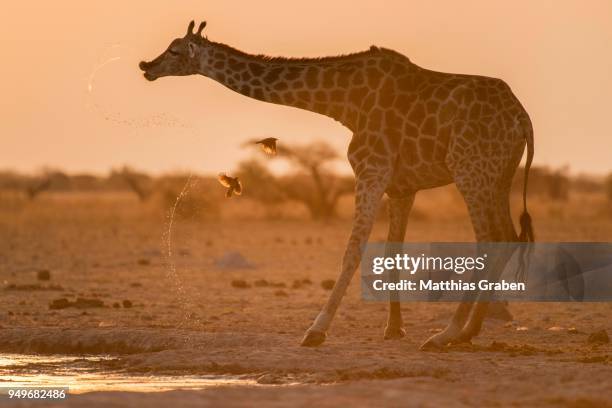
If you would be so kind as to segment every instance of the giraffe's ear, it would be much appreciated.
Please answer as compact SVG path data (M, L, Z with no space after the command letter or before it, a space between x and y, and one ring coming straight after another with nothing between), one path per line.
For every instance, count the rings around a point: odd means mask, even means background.
M194 58L196 54L197 50L197 46L194 42L190 41L188 43L189 58Z

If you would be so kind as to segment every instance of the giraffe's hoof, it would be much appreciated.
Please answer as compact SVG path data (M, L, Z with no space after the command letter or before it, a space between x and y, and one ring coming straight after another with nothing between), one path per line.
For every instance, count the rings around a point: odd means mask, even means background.
M315 347L321 345L326 339L326 333L324 332L308 330L301 342L301 347Z
M405 337L406 334L405 330L400 327L396 326L388 326L385 328L384 335L384 339L386 340L395 339L399 339Z
M420 348L421 351L437 351L442 350L448 343L449 345L449 340L447 336L442 332L436 334L432 336L421 345Z
M456 338L452 339L451 344L471 343L472 338L476 336L476 334L474 334L466 330L467 331L462 331L458 334Z
M421 351L440 351L444 349L444 345L435 341L430 338L421 345L420 348Z
M500 320L505 321L513 321L514 317L508 308L508 304L505 302L493 302L488 306L486 317L488 318Z

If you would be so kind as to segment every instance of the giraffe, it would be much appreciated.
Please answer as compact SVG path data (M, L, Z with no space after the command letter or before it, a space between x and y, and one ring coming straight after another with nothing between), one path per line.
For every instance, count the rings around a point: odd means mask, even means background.
M533 131L529 116L507 84L499 79L481 76L437 72L420 67L398 52L373 46L365 51L346 55L318 58L287 58L248 54L224 44L212 41L201 34L207 23L201 23L195 33L192 20L185 36L173 40L165 51L152 61L138 64L147 80L152 81L165 76L204 75L241 94L258 100L307 110L333 118L353 132L347 155L355 176L355 211L353 225L343 257L340 274L326 303L302 339L302 346L318 346L326 340L328 329L361 259L362 246L367 243L381 199L385 193L389 198L389 223L388 242L403 242L409 214L417 191L455 183L465 200L477 242L513 242L533 240L532 223L526 207L527 178L533 157ZM453 342L466 341L477 335L489 305L488 301L461 301L446 329L429 338L422 347L441 347ZM511 182L527 145L527 150L523 194L523 212L520 219L521 235L517 235L511 218L509 200ZM400 305L396 299L391 298L384 337L388 339L404 337Z

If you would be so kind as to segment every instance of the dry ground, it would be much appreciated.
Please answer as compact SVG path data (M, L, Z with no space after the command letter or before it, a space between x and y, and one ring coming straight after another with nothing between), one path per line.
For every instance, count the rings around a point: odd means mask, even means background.
M587 335L602 328L612 334L612 304L512 304L515 322L488 321L482 334L469 346L457 346L441 352L419 352L418 345L449 320L454 304L407 303L402 306L407 336L400 341L382 341L387 305L360 301L358 279L353 282L323 347L312 349L298 347L302 335L330 293L320 283L335 278L351 223L346 220L324 223L299 220L252 220L236 211L240 203L231 202L225 220L201 222L177 220L172 232L173 268L168 266L165 216L125 195L78 196L73 194L42 197L38 201L18 206L5 206L0 213L0 317L0 352L87 353L110 353L119 356L99 369L152 374L236 374L281 386L222 387L200 391L175 391L161 394L93 393L69 398L68 405L133 406L164 406L179 402L185 405L221 405L252 406L254 402L272 405L335 405L341 404L407 406L497 405L612 406L612 346L589 344ZM612 218L601 213L602 203L595 198L562 205L534 202L534 215L539 241L611 241ZM435 194L420 198L406 238L410 241L471 241L473 235L460 203L452 196ZM51 310L49 304L60 297L72 301L79 297L101 300L106 307ZM254 267L245 269L220 268L215 262L231 251L240 252ZM384 239L386 223L377 223L372 240ZM49 281L38 281L35 274L44 268L52 273ZM233 281L245 281L247 288L232 286ZM255 286L257 280L266 280L268 286ZM125 308L122 301L129 300L133 306Z

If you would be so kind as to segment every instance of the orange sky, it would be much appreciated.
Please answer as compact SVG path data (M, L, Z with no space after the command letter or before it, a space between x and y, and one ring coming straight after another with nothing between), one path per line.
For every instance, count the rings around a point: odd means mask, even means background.
M231 171L237 161L250 154L239 146L246 138L267 135L293 142L324 138L345 151L351 134L332 119L296 109L266 104L238 95L204 77L163 78L151 84L143 79L136 63L157 56L174 37L182 36L190 19L207 19L206 33L211 40L224 42L248 52L290 56L324 56L363 50L374 44L396 49L424 68L501 77L509 83L530 114L535 127L536 163L557 166L569 164L574 172L612 172L612 131L610 101L612 94L612 1L430 1L426 2L310 0L306 2L282 1L79 1L4 2L0 35L3 55L0 67L0 142L0 168L34 171L46 165L74 171L106 172L110 167L127 164L139 169L155 172L190 169L210 172ZM108 59L118 57L93 75L92 92L87 92L92 70Z

